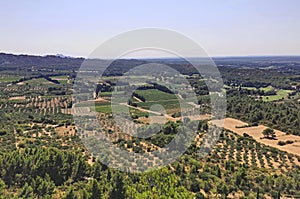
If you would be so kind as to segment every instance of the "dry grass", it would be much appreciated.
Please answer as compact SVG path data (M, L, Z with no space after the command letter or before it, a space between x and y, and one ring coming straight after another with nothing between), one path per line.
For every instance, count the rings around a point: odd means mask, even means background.
M224 121L224 128L243 136L244 132L251 136L257 141L266 145L271 146L283 151L300 156L300 136L292 135L288 135L284 132L277 130L275 130L276 138L276 140L269 139L263 138L263 137L262 133L264 129L269 128L263 125L256 126L243 128L235 128L241 126L248 125L248 124L239 120L231 118L225 118ZM294 143L282 146L279 146L278 143L280 141L286 141L289 140L294 141ZM222 121L218 120L213 120L212 123L218 126L222 126Z
M25 100L27 98L24 96L21 96L17 97L12 97L8 99L11 100L13 101L14 100Z
M75 134L75 129L77 129L73 126L66 126L68 127L64 126L59 126L61 127L56 127L55 130L58 134L58 135L63 136L74 136Z

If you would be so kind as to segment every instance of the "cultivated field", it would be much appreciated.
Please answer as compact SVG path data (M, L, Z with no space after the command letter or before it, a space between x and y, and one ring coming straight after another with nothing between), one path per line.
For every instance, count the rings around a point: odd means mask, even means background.
M269 139L263 138L263 136L262 131L269 127L267 127L263 125L260 125L251 127L237 128L248 125L248 123L243 122L239 120L231 118L226 118L224 121L224 128L234 132L242 136L246 133L252 137L257 141L266 145L274 147L286 152L294 154L300 156L300 136L293 135L289 135L281 131L275 130L276 138L277 139ZM279 140L280 141L293 141L293 143L282 146L278 145ZM217 120L213 120L212 123L213 124L220 126L221 125L221 121Z

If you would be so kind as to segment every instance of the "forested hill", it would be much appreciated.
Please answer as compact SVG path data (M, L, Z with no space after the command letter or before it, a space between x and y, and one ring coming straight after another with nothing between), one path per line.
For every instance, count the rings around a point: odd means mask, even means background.
M98 69L99 66L104 65L111 62L109 60L97 59L88 59L80 58L66 57L51 55L43 56L23 55L19 55L0 53L0 71L13 70L30 70L33 68L38 71L52 70L65 71L77 71L85 60L85 66L92 70ZM125 72L134 67L148 62L144 60L128 59L119 59L121 60L116 60L111 63L108 72L107 70L107 75L120 75Z
M0 53L0 67L2 68L7 67L12 68L18 66L23 66L32 67L36 66L45 67L50 67L54 66L59 67L77 68L81 65L84 60L84 58L67 57L63 56L55 55L37 56L33 55L19 55L3 53ZM252 56L245 57L212 57L213 61L219 66L230 66L234 67L245 66L256 68L264 67L289 66L295 66L300 67L300 56ZM143 62L160 62L174 64L182 64L187 62L183 59L171 58L158 58L156 59L143 59ZM130 63L128 62L136 62L136 59L122 59L118 61ZM198 58L190 58L196 60Z
M10 54L0 53L0 68L1 70L14 69L25 69L29 67L49 68L60 69L69 69L71 70L79 67L84 60L83 58L73 58L65 57L50 55L44 56L22 55L16 55Z
M235 68L247 68L258 69L256 68L265 69L276 69L282 71L287 71L293 69L300 69L300 56L247 56L245 57L217 57L213 58L213 59L217 66L227 66Z

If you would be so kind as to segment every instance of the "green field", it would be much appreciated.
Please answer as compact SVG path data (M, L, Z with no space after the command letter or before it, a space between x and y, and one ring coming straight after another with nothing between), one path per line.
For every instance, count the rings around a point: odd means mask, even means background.
M62 84L67 84L68 82L68 80L62 79L58 79L59 83Z
M146 102L153 101L170 100L177 99L176 95L160 91L161 90L153 89L150 89L146 90L136 90L135 92L139 95L143 96L145 98Z
M77 107L86 107L101 106L111 106L111 102L99 102L89 101L86 101L78 103L74 106Z
M124 94L124 91L116 91L114 92L100 92L99 95L101 97L111 97L114 93L114 95L117 94L121 94L119 95Z
M259 89L255 87L251 87L243 86L240 88L247 90L261 90L265 92L271 91L275 89L271 86L264 87L260 87ZM226 85L222 86L226 89L230 89L232 87L227 85Z
M257 88L255 87L242 87L242 89L251 90L257 90Z
M137 109L131 108L130 107L130 112L134 117L136 115L138 117L144 117L149 116L149 113L147 112L143 112Z
M22 83L35 86L36 85L40 85L51 84L55 84L43 78L34 78L34 79L23 81Z
M150 109L151 106L157 104L158 104L162 106L166 109L169 109L180 108L180 104L179 104L178 100L170 100L168 101L157 101L145 102L141 102L137 103L138 106L143 108L146 109Z
M97 112L106 113L112 113L112 108L114 108L118 111L122 112L126 112L128 109L132 116L144 117L150 115L146 112L143 112L137 109L128 107L123 105L119 105L103 104L95 104L97 105L90 107Z
M52 79L68 79L68 76L64 75L59 75L61 76L51 76Z
M278 90L276 95L267 96L263 96L263 101L275 101L280 100L287 97L290 92L293 92L289 90Z
M262 96L263 101L274 101L281 100L287 97L289 93L293 92L290 90L285 90L281 89L276 91L276 95ZM268 87L261 87L258 89L255 87L242 87L242 89L251 90L261 90L265 92L269 92L273 90L275 90L275 88L271 86L266 86ZM230 87L226 85L223 87L229 89Z
M113 92L100 92L99 95L101 97L111 97L112 93Z
M180 104L176 96L177 95L167 93L156 89L149 89L147 90L136 90L135 92L139 95L143 96L145 98L146 102L140 102L134 98L130 99L133 100L131 101L137 104L137 106L148 110L150 109L152 105L156 105L158 104L162 106L163 106L167 113L171 113L180 111L180 108L183 108L191 105L185 104L184 107L180 107ZM97 104L96 103L95 110L98 112L106 113L110 113L112 111L111 108L110 102L105 103ZM148 115L148 113L147 112L143 112L133 108L130 108L132 114L141 117ZM111 97L112 92L102 92L99 96L106 97ZM81 106L86 106L91 105L90 101L83 104L78 105ZM116 105L116 104L112 106L125 106L123 105Z
M93 110L93 107L96 112L106 113L110 113L112 112L112 108L114 108L114 109L117 113L120 112L126 112L126 111L129 107L122 105L114 105L108 104L110 105L105 104L101 105L103 104L96 104L96 105L91 107Z
M0 77L0 82L4 82L7 83L16 81L20 79L22 77L18 76L9 76L7 77Z
M269 87L264 87L258 89L265 91L263 92L266 92L271 91L275 89L271 86L267 86Z
M143 102L137 103L138 107L144 108L145 109L149 109L154 105L161 105L165 109L167 114L171 114L179 112L181 112L181 109L189 108L193 107L191 105L184 103L183 103L181 107L180 104L178 100L172 100L168 101L161 101Z
M95 106L95 111L103 113L111 113L112 112L112 108L111 105L99 105Z

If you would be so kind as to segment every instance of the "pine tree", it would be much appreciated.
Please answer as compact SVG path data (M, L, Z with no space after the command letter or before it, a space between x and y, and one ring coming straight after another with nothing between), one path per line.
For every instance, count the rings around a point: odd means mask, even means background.
M110 194L109 198L112 199L125 199L125 192L124 183L121 176L120 175L116 175L114 179L115 181L115 187L114 185L113 189Z
M101 179L100 178L101 170L102 169L100 164L98 163L96 163L95 168L93 174L93 178L97 180Z
M72 187L68 192L65 197L65 199L77 199L77 197Z
M100 190L98 182L95 180L93 180L92 183L92 194L90 198L91 199L101 199L102 193L101 195L101 190Z
M269 137L273 138L277 136L276 135L273 129L269 128L265 129L262 133L263 134L265 138L271 138Z
M82 199L88 199L89 198L88 195L88 191L87 193L86 189L82 189L80 194L81 198Z
M29 183L25 183L25 184L22 190L21 189L21 194L20 192L19 197L25 198L29 198L33 196L33 191L32 187L27 184Z

